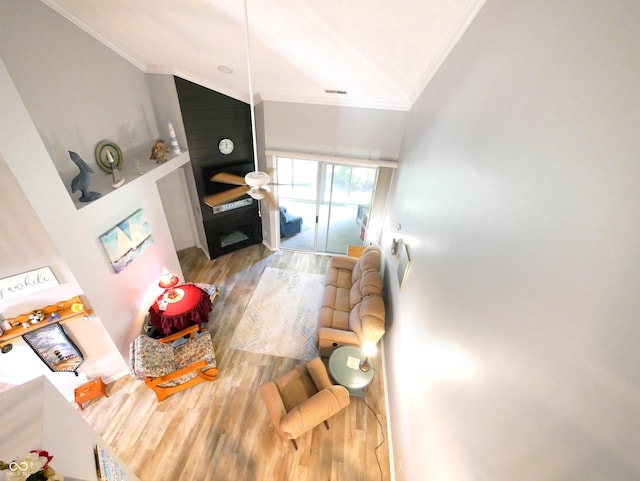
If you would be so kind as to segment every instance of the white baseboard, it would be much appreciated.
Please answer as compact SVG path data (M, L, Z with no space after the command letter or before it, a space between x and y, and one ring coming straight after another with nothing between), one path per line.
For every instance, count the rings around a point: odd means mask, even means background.
M129 375L129 371L130 370L126 369L104 379L103 380L104 384L108 384L117 380L125 376Z
M278 248L276 247L271 246L267 241L263 240L263 245L269 249L270 251L274 252L278 250Z
M390 421L391 417L390 415L387 378L385 357L384 352L384 339L382 339L380 343L382 373L384 389L385 408L388 452L390 473L390 481L395 481L395 466L393 454L393 447L391 425Z

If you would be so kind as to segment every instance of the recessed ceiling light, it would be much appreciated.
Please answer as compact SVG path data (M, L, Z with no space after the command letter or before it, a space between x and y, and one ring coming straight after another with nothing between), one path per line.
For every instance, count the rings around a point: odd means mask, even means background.
M217 67L218 70L223 73L229 74L233 73L233 69L225 65L221 65Z
M325 88L325 93L331 94L335 94L346 95L347 93L348 92L344 90L326 89Z

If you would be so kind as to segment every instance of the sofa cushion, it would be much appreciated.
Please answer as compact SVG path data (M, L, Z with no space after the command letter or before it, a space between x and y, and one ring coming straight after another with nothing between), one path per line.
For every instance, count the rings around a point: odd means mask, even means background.
M213 347L211 335L208 331L197 334L195 338L183 343L173 344L174 348L174 363L176 371L189 366L201 360L205 360L206 364L200 371L205 372L210 369L216 368L217 364ZM177 378L157 385L161 387L170 387L179 385L187 382L199 374L195 369Z
M349 293L349 307L352 308L364 298L373 295L380 295L382 291L382 280L379 270L369 269L364 271L358 279L354 281Z
M355 333L359 340L362 338L362 320L360 316L360 309L363 303L357 303L352 309L349 314L348 327L347 329Z
M353 269L356 264L356 259L346 257L344 258L340 258L334 257L327 270L325 278L325 285L331 285L343 288L350 289L353 283L352 277L353 273Z
M350 310L346 311L335 309L329 306L322 306L319 311L318 320L318 328L324 327L337 329L348 330L349 328L349 322Z
M217 367L211 336L209 332L203 332L198 337L187 342L176 346L174 350L174 362L176 370L186 367L203 359L207 362L205 369L208 369Z
M380 273L381 269L381 257L379 249L373 246L368 246L363 252L353 268L351 282L352 284L360 278L364 272L372 270Z
M144 335L140 335L133 341L130 351L130 372L133 377L140 379L147 377L156 378L170 373L176 371L174 361L173 348L156 340Z
M312 379L309 375L305 364L301 364L289 371L275 381L277 387L286 411L288 412L314 395L318 391Z
M361 342L368 341L376 343L383 335L385 331L385 309L383 299L379 296L367 296L351 310L349 317L349 329L355 332Z
M331 285L326 285L324 289L321 305L335 309L347 312L351 310L350 293L350 289L338 287Z

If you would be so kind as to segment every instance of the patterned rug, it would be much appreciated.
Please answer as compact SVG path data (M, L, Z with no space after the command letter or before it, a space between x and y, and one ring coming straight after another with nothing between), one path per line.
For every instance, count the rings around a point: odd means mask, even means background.
M267 267L264 272L231 340L230 347L234 349L307 361L318 355L315 343L315 335L318 312L322 296L325 276Z

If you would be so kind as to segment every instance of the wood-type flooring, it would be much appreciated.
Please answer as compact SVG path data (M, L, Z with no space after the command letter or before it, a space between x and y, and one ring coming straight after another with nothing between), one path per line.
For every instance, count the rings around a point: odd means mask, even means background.
M172 396L160 403L143 382L126 376L108 384L109 397L90 401L81 413L86 420L115 450L120 458L144 481L386 481L390 480L384 393L379 355L373 359L377 372L364 400L352 397L348 407L329 420L330 430L321 425L297 439L299 451L288 442L281 441L272 426L258 391L259 385L286 372L302 361L230 349L229 343L265 267L269 267L324 274L331 257L291 251L272 252L261 245L255 245L209 261L199 248L191 248L178 253L186 282L203 282L218 285L221 293L214 303L208 327L212 335L219 370L218 381L201 384Z

